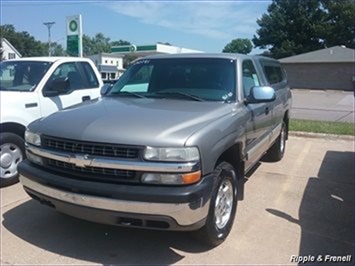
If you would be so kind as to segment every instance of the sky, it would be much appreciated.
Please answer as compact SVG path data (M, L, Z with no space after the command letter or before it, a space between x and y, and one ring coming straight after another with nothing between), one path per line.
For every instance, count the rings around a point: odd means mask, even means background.
M126 40L136 45L154 44L158 42L167 42L176 46L208 52L221 52L225 45L235 38L252 38L258 28L256 20L266 13L271 0L257 1L224 1L220 0L212 1L181 1L100 1L38 1L0 0L0 15L1 25L8 24L14 25L16 31L26 31L37 39L44 42L48 42L48 31L43 22L56 22L51 30L52 40L66 46L66 16L81 14L83 22L83 33L92 36L100 32L113 41L121 39ZM256 49L251 53L257 53L261 51Z

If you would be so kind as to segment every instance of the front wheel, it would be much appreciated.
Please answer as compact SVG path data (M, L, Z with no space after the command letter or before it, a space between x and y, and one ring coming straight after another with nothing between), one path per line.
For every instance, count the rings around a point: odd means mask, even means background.
M216 168L213 173L213 174L216 179L216 184L214 187L210 204L209 212L205 226L200 229L196 232L201 241L209 246L215 247L223 242L229 234L233 225L237 204L237 178L234 167L230 164L226 162L221 162Z
M24 152L25 148L23 139L17 135L12 133L0 133L0 143L1 159L0 164L1 168L0 177L0 187L8 186L18 182L18 177L19 175L17 169L18 164L24 159Z

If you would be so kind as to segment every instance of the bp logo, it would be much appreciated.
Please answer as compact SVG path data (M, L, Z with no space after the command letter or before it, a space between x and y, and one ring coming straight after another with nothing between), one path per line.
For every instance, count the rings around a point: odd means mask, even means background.
M131 51L129 52L133 52L137 51L137 49L136 45L131 45L129 49Z
M78 24L76 20L71 20L69 24L69 27L70 31L74 32L77 31L78 27Z

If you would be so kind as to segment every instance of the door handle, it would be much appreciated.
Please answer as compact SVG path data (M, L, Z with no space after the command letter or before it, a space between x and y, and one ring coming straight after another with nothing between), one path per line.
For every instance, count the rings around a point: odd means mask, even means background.
M83 96L82 99L83 102L86 101L90 100L92 98L89 96Z
M270 111L268 106L267 108L266 106L265 110L265 114L268 115Z

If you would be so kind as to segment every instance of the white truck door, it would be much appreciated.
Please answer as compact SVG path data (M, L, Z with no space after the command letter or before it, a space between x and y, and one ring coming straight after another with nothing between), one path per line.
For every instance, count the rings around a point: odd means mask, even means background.
M42 91L41 100L41 106L42 116L46 116L54 112L72 105L80 103L84 101L90 100L97 97L93 97L94 91L100 91L100 84L94 72L90 75L91 66L86 62L68 62L60 64L50 77L44 86ZM46 90L51 90L51 84L55 79L63 79L67 78L69 83L69 88L67 93L54 96L44 96Z

